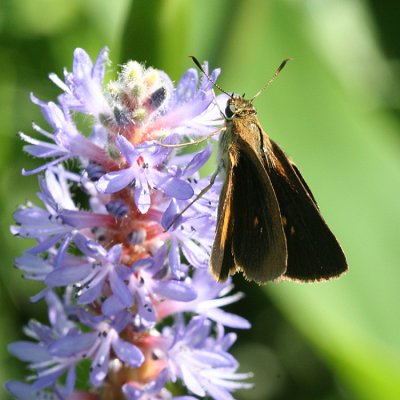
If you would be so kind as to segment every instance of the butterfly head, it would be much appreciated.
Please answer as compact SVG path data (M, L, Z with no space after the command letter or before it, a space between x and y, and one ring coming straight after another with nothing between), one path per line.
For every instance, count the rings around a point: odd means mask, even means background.
M243 96L233 95L228 99L225 111L225 115L228 120L235 118L244 118L250 115L255 115L257 112L251 101L246 99Z

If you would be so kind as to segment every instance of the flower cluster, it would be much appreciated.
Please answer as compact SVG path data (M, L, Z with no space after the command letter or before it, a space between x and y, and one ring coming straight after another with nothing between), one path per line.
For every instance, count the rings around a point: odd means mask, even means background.
M62 91L56 102L44 102L33 96L32 101L39 106L50 127L49 132L34 124L33 128L42 136L42 140L21 133L26 152L42 160L42 165L32 171L22 171L26 175L40 173L38 197L42 205L27 204L14 214L16 225L11 228L14 235L35 240L35 245L16 259L16 265L28 279L43 282L44 288L31 301L45 300L48 306L49 325L31 321L25 331L31 340L13 343L8 347L11 353L28 364L33 372L26 383L11 381L5 386L17 399L196 399L208 396L215 399L233 399L231 393L238 388L248 388L250 384L243 382L249 375L237 372L239 362L228 352L236 337L234 333L226 333L225 328L249 328L247 320L220 309L225 305L237 301L242 294L231 294L232 283L216 283L207 270L214 232L219 188L218 182L183 213L181 212L209 182L209 178L200 178L199 170L211 155L211 145L193 153L174 145L194 137L203 137L217 130L222 122L218 102L226 100L223 96L215 97L212 83L205 77L200 79L195 68L189 69L175 86L164 72L131 61L123 65L117 79L102 85L108 57L107 49L102 50L93 64L83 49L75 49L72 72L65 71L63 80L51 73L50 78ZM83 374L88 380L84 386L76 382ZM210 75L214 81L220 72L215 70Z

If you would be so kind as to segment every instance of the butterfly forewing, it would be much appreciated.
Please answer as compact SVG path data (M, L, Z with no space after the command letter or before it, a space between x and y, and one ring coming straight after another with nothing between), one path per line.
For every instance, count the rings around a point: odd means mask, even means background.
M241 217L235 218L233 230L233 254L238 270L243 272L246 278L261 283L276 279L282 275L286 269L287 255L286 244L278 204L271 183L262 163L250 147L243 145L239 153L239 162L233 169L234 188L238 188L233 194L233 205L234 215Z
M232 252L232 245L234 217L232 210L233 192L233 170L230 170L228 173L220 194L217 223L216 235L214 241L210 258L210 270L215 279L219 282L225 281L229 275L235 273L235 264Z

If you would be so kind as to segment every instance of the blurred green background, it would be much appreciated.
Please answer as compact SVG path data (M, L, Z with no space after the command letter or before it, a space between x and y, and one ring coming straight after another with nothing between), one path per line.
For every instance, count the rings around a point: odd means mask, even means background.
M38 162L24 155L16 131L32 132L32 119L46 128L38 108L28 101L31 90L41 99L53 100L59 92L47 78L49 72L61 73L65 65L70 71L73 49L82 46L94 58L103 46L109 45L113 72L127 59L136 59L164 70L176 80L192 64L187 55L193 55L223 69L219 82L226 90L252 95L269 79L281 61L289 56L294 58L277 80L255 101L264 129L294 158L313 191L325 217L347 254L350 271L338 280L317 284L280 283L263 287L235 278L238 288L246 292L246 298L231 309L252 320L253 330L240 333L234 352L242 364L242 371L252 370L255 374L256 389L236 394L234 398L251 400L322 399L400 400L400 210L400 154L399 81L400 31L398 2L371 0L218 0L143 0L139 1L121 0L3 0L0 4L0 123L1 131L0 160L1 265L0 272L0 380L21 378L27 371L5 351L8 342L22 338L22 326L31 317L46 321L43 304L31 305L28 299L38 288L20 278L20 273L12 268L13 260L29 244L10 236L11 214L20 203L36 199L37 177L20 177L21 168L36 166ZM7 398L0 388L0 399Z

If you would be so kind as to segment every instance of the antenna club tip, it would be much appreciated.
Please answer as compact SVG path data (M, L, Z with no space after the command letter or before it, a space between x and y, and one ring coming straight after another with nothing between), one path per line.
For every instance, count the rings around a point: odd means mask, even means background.
M197 67L201 70L200 71L206 75L206 73L204 71L202 66L201 65L201 64L195 56L189 56Z
M283 60L278 68L277 72L280 72L285 66L288 62L294 60L294 58L293 57L289 57Z
M282 62L278 69L278 70L282 70L289 61L293 61L295 59L292 57L287 57L289 58L285 58Z

